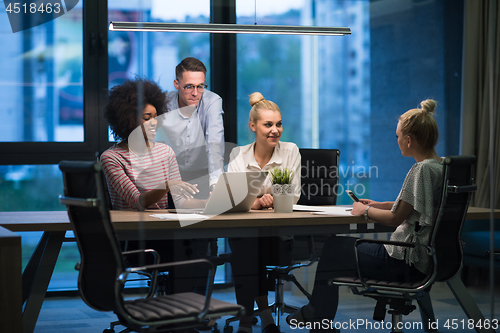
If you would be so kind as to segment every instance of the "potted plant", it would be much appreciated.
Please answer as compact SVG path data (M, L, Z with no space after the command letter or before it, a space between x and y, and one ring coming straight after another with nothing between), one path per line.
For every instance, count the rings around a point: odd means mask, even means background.
M295 175L291 169L287 168L278 167L271 170L269 174L272 185L273 200L274 206L274 211L278 213L291 213L293 210L294 186L292 183L293 178Z

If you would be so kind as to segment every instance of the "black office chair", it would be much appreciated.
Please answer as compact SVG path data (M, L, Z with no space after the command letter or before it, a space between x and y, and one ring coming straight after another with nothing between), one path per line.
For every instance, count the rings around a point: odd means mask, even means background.
M299 149L301 156L301 183L302 191L301 196L297 204L304 205L335 205L337 200L337 190L339 178L338 168L340 151L336 149ZM276 325L280 327L281 317L284 313L293 313L299 309L293 306L287 305L284 301L284 281L292 282L309 300L311 296L297 280L293 273L294 270L301 268L310 266L317 261L321 252L323 242L329 236L323 235L311 235L307 236L294 236L294 247L292 253L293 262L287 266L267 266L268 278L270 281L274 281L275 301L273 305L275 316Z
M433 262L433 270L424 280L392 282L364 278L359 272L359 262L358 266L358 276L335 278L329 281L334 284L350 286L353 293L373 298L377 301L374 313L373 320L384 321L387 304L392 318L392 332L402 332L402 316L410 313L417 307L412 304L412 300L417 300L421 313L423 325L426 332L435 331L431 324L436 322L433 311L429 293L431 286L436 282L446 282L453 289L452 284L457 285L461 268L463 264L463 254L460 234L466 215L471 195L477 188L474 182L474 175L476 160L476 156L450 156L445 158L443 170L443 182L439 209L434 224L429 244L419 244L366 239L358 239L356 245L365 242L388 244L409 247L424 246L432 256ZM468 315L475 304L465 304L471 300L462 301L466 298L458 300ZM457 298L461 298L460 292L457 292Z
M79 268L78 287L83 300L91 307L99 311L113 311L126 328L123 332L135 331L142 332L162 332L190 328L205 328L214 325L216 319L226 315L241 315L244 310L241 306L221 301L211 298L214 280L215 270L214 264L205 259L198 259L171 263L125 268L123 256L128 254L122 252L111 221L107 203L100 162L61 162L59 166L63 174L65 188L64 196L60 196L60 202L67 206L68 213L76 238L81 257ZM148 271L153 274L151 290L155 290L157 271L188 265L207 267L207 285L205 295L189 292L153 297L140 298L132 300L125 300L123 294L124 284L129 274L141 271ZM74 188L86 184L95 184L97 195L81 196L81 190ZM115 332L112 328L104 332ZM155 253L152 249L146 251ZM82 178L87 181L82 183Z
M300 150L302 165L301 172L302 194L297 204L302 205L335 205L337 200L337 190L339 179L339 162L340 150L336 149L301 149Z

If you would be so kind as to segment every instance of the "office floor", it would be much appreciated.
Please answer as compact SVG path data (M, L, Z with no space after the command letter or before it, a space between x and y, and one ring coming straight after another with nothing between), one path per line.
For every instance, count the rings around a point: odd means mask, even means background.
M72 298L63 297L55 298L50 297L45 300L34 333L99 333L109 326L109 322L117 318L111 313L104 313L96 311L85 305L81 299L76 297ZM342 288L340 306L336 320L346 327L342 332L389 332L386 326L381 327L379 322L372 321L374 300L354 295L346 288ZM467 328L467 317L445 284L436 284L431 291L431 296L439 332L474 332ZM491 294L488 286L467 287L485 317L490 319L490 304ZM420 315L418 310L404 317L405 333L423 332L423 329L419 328ZM235 301L233 289L225 289L215 291L214 297L223 300L231 302ZM302 305L305 301L305 297L293 296L290 292L286 292L285 301L291 305ZM494 318L500 319L500 288L497 284L494 292L495 297ZM307 333L302 329L293 329L286 324L282 317L281 332ZM452 324L451 320L455 320L456 329L446 328L446 323ZM220 319L218 323L222 333L225 319ZM252 331L258 333L262 330L258 323ZM234 333L237 329L237 324L233 323ZM390 321L389 313L385 319ZM275 296L270 293L270 299ZM116 332L123 327L119 326ZM355 327L354 323L360 325Z

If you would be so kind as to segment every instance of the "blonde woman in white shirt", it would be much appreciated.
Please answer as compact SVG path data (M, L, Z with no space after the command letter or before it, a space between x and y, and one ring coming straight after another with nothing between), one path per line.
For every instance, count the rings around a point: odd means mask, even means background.
M291 259L290 255L293 244L293 240L283 240L278 237L262 237L260 238L237 238L229 239L232 252L231 262L237 302L245 307L249 315L253 312L254 300L259 308L259 314L261 321L261 328L263 333L280 333L279 328L273 323L272 310L268 303L268 289L266 271L266 264L289 264ZM256 141L251 144L233 149L230 156L228 171L233 172L258 171L268 171L276 167L284 167L292 169L295 175L292 182L295 186L294 203L298 201L301 193L300 178L301 159L298 147L293 143L279 141L283 132L283 127L280 108L273 102L265 99L260 92L255 92L250 97L250 103L252 107L249 117L249 127L255 134ZM273 199L270 180L267 179L251 209L265 209L273 207ZM240 319L238 332L252 332L251 322L253 316L248 316Z

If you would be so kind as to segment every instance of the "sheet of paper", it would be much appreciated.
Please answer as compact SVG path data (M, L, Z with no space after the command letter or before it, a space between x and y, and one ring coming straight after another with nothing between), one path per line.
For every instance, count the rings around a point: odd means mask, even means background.
M330 207L326 207L321 211L315 211L311 213L313 214L320 215L324 215L345 216L352 216L351 213L352 207L346 206L328 206Z
M314 206L298 205L294 205L293 207L294 211L309 211L313 213L314 214L326 215L345 216L349 216L351 215L350 211L352 210L352 206Z
M185 214L165 213L164 213L162 214L154 214L150 215L150 216L162 219L169 220L197 220L206 219L210 217L208 216L193 213Z
M346 208L344 207L340 208L340 206L338 209L325 211L319 212L321 211L312 212L312 214L317 215L323 215L342 216L352 216L350 210L346 210Z
M209 216L193 213L185 214L181 214L166 213L162 214L154 214L150 215L150 216L166 220L175 220L179 221L179 222L182 228L183 227L197 223L209 218L211 217Z
M308 211L312 212L316 211L321 212L326 211L327 207L325 206L317 206L299 205L293 205L293 210L296 211Z

